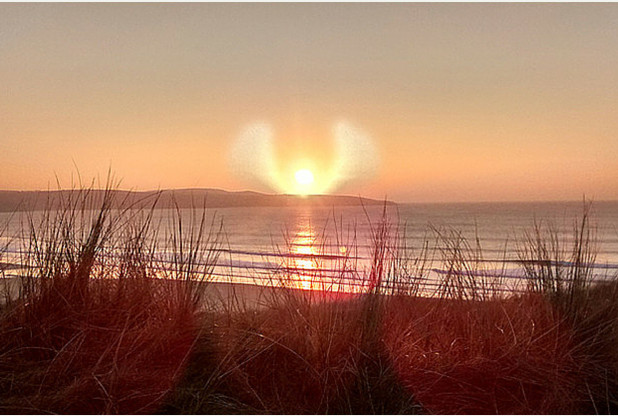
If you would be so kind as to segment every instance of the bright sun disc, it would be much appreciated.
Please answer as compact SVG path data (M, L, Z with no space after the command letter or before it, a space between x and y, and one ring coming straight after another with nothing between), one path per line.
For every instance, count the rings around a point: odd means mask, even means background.
M310 171L306 169L300 169L302 170L298 170L295 174L295 178L298 184L305 186L308 185L312 184L314 181L314 177L311 171Z

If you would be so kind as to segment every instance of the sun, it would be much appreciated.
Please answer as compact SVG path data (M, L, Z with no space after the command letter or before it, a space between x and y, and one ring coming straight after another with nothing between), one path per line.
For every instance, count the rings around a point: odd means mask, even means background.
M312 172L310 170L306 169L302 169L297 171L296 171L294 175L296 182L300 185L304 187L306 187L314 183L314 176Z

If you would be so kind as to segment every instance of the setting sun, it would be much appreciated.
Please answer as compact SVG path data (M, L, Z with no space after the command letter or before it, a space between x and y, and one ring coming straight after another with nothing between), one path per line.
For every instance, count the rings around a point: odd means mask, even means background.
M305 169L301 169L296 172L295 175L296 182L300 185L305 186L311 185L314 181L314 177L312 172L309 170Z

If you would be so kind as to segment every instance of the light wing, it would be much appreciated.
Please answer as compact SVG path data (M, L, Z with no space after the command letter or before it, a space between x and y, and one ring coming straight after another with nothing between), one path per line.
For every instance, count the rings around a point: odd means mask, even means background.
M266 123L253 123L241 131L231 148L229 158L230 166L233 172L243 179L255 185L260 185L270 190L276 188L276 175L277 169L273 141L273 132L271 127Z
M374 176L377 171L379 163L379 157L375 146L372 139L368 133L346 121L340 121L334 124L333 130L335 153L335 159L332 174L332 182L331 191L355 183L361 182L369 179Z

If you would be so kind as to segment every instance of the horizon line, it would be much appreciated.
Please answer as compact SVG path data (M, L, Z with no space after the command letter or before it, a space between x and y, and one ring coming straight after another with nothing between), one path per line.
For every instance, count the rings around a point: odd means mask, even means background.
M601 199L597 200L593 198L571 199L549 199L545 200L541 199L517 200L479 200L469 201L458 200L418 201L402 201L390 199L386 196L381 198L359 194L339 194L335 193L325 194L297 194L275 193L247 189L235 190L229 190L221 188L211 187L188 187L184 188L135 189L119 188L112 189L116 191L140 193L155 192L178 191L220 191L233 194L236 193L253 193L268 196L282 196L306 198L309 197L356 197L364 199L381 200L386 202L390 202L402 205L427 204L434 204L438 205L451 204L507 204L530 203L580 203L585 202L599 203L618 202L618 199ZM0 189L0 192L56 192L81 190L78 188L62 188L58 189ZM104 191L106 188L88 188L86 187L81 189L88 189L96 191Z

